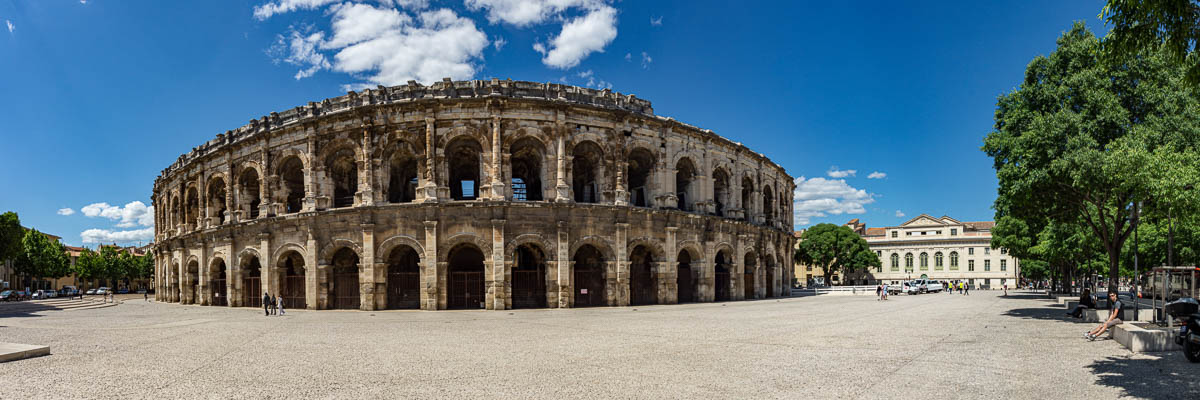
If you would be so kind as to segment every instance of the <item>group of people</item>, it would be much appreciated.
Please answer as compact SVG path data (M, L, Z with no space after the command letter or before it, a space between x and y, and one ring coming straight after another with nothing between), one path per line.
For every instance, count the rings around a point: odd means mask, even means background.
M948 282L946 293L953 294L957 290L959 294L965 295L969 295L970 285L963 281L959 281L955 282L951 281L953 282Z
M888 284L884 283L885 284L877 285L876 291L877 297L877 301L888 300Z
M1123 305L1116 292L1109 292L1109 298L1110 312L1107 318L1098 326L1084 333L1082 336L1090 341L1093 341L1112 327L1123 323L1123 314L1122 309ZM1069 316L1076 318L1081 318L1087 309L1099 309L1096 299L1088 288L1084 288L1082 292L1078 303L1072 311L1065 313Z
M264 293L262 300L265 316L276 315L285 315L283 300L282 296L275 297L270 295L269 293Z

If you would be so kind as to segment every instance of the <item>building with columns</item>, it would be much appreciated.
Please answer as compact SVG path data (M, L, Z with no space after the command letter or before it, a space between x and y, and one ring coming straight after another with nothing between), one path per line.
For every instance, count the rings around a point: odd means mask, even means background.
M760 154L709 131L654 114L649 102L631 95L556 84L496 80L455 82L448 79L429 86L415 84L369 89L270 114L194 148L162 172L154 184L156 296L161 301L224 306L260 306L263 292L284 297L285 307L315 309L389 309L516 308L610 306L739 300L788 295L793 180L782 168Z
M1008 253L1006 249L992 247L990 230L994 225L993 221L962 222L947 216L938 218L923 213L898 226L871 228L854 218L845 224L865 239L881 261L881 267L847 273L837 272L831 280L838 285L874 285L880 283L898 284L902 281L924 277L941 281L963 281L975 288L998 289L1006 284L1015 288L1019 275L1019 260ZM800 280L822 276L822 269L796 263L794 273Z

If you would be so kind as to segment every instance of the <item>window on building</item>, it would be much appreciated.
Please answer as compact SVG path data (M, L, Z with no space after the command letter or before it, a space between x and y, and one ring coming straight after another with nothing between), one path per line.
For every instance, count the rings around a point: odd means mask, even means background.
M990 260L984 260L984 271L986 272L990 271Z
M1001 248L1000 250L1002 255L1007 254L1007 249L1005 248Z
M935 234L939 235L943 232L939 230L940 231L936 231Z
M913 254L908 252L905 256L905 266L907 270L911 271L911 270L913 266Z
M912 236L912 232L906 232L906 236Z
M985 255L989 255L990 253L990 248L984 248L984 253Z
M973 272L975 269L975 264L974 260L968 260L968 270L969 272Z
M874 269L876 269L876 273L881 273L882 271L882 264L881 264Z
M956 236L957 234L957 229L955 228L951 228L950 231L950 235L952 236Z
M974 255L974 248L968 248L968 255Z
M928 268L928 254L924 252L920 253L920 269L923 270L927 270Z
M943 253L939 252L936 252L934 257L935 261L935 270L942 270L944 265L943 260Z
M891 237L893 238L897 238L898 236L898 232L896 231L892 231L891 233Z
M877 257L882 257L882 251L877 251Z
M926 231L921 231L920 234L923 235L927 235L928 232Z
M806 265L806 270L808 271L812 271L812 266L810 265Z
M958 253L952 251L950 254L950 269L953 270L957 270L959 265L958 260Z
M899 271L899 256L896 252L891 255L891 271Z
M1006 260L1000 260L1000 271L1006 271Z

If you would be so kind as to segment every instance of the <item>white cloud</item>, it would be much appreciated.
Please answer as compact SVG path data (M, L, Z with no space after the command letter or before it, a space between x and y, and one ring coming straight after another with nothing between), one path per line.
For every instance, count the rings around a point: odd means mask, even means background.
M896 210L895 215L897 217L904 217L907 215L904 213L900 210Z
M140 242L148 242L154 240L154 227L142 229L121 231L116 231L104 229L90 229L86 230L81 233L82 242L87 243L117 243Z
M662 25L663 17L659 16L660 17L656 18L651 17L650 21L650 25L653 26L660 26Z
M596 10L603 7L607 7L606 0L465 0L464 3L469 10L476 11L486 9L489 22L494 24L503 22L518 27L524 27L545 22L549 19L560 19L565 11L572 8L577 8L589 10Z
M626 60L624 61L630 62L632 59L632 55L631 53L627 53L624 58Z
M877 171L873 172L866 177L869 179L882 179L886 177L888 175L885 173Z
M577 73L577 76L581 78L588 78L592 77L594 71L590 70L586 70L588 71L584 71Z
M101 217L120 222L116 226L122 228L128 228L140 225L143 226L154 226L154 208L147 206L140 201L134 201L127 204L123 207L112 206L104 202L90 204L81 208L81 212L88 217Z
M827 171L827 175L834 178L844 178L850 176L855 176L858 170L839 170L837 166L831 166L829 171Z
M262 20L268 19L274 15L286 13L300 9L307 10L316 9L335 2L336 0L280 0L271 2L255 7L253 13L255 18Z
M581 17L576 18L563 25L561 32L549 41L549 48L540 43L535 44L534 49L544 55L542 61L546 66L562 69L567 69L576 66L585 58L593 52L601 52L617 36L616 21L616 10L606 5L596 9Z
M642 58L641 59L641 65L643 69L648 69L649 65L653 62L653 59L647 54L648 53L643 51L641 54Z
M62 208L55 212L59 215L64 216L69 216L74 214L76 212L71 208Z
M324 37L324 32L313 32L311 26L306 26L298 30L293 27L289 27L289 33L287 39L282 35L277 35L276 42L268 52L274 56L273 62L277 63L281 60L289 64L303 67L293 76L297 80L309 77L321 70L331 68L326 56L317 50Z
M813 217L825 217L831 214L835 215L848 214L862 214L866 212L865 205L875 202L874 195L863 190L854 188L849 185L842 179L828 179L821 177L810 178L799 177L794 180L796 186L794 193L794 225L808 225Z
M502 37L497 37L493 42L493 47L494 47L496 51L500 51L507 43L507 40Z
M8 31L11 33L15 30L15 27L13 23L9 20L5 20L5 22L7 26Z

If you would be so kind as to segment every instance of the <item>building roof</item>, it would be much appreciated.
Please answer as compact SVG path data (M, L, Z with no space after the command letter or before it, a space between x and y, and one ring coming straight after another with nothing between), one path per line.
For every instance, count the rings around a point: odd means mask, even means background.
M963 224L973 227L974 229L987 230L992 229L995 225L995 221L977 221L975 222L963 222Z
M868 228L866 231L865 235L868 236L882 236L886 234L886 228Z

